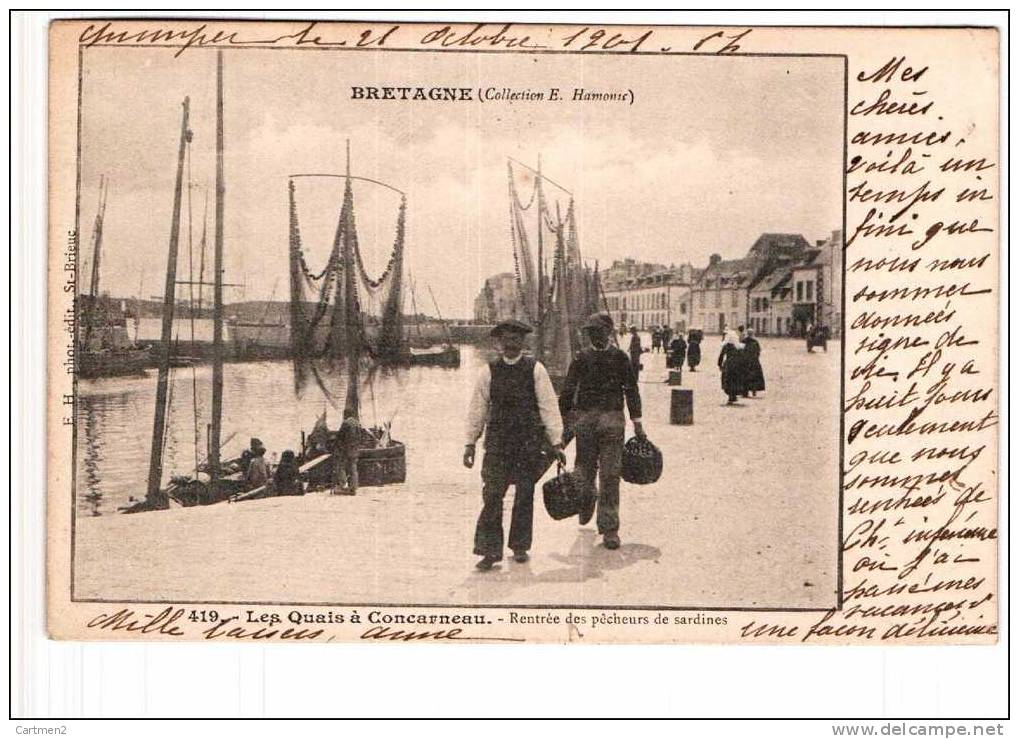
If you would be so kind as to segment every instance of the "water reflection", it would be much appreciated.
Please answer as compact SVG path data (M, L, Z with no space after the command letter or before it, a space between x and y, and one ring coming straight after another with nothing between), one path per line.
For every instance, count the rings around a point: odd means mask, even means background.
M81 513L107 515L145 494L150 451L156 379L154 370L144 378L110 378L79 382L77 504ZM462 447L462 424L474 377L487 355L477 347L463 346L461 368L419 367L376 373L371 386L362 393L362 421L368 425L392 420L394 438L407 443L408 478L416 484L442 486L442 470L450 459L458 462ZM324 411L330 427L338 427L342 413L332 408L312 382L302 398L294 397L292 365L286 361L228 364L224 368L224 395L222 424L223 458L237 456L253 436L263 440L272 458L286 449L300 450L302 431L308 432ZM188 474L195 468L195 399L198 405L198 456L205 458L211 391L211 366L177 369L171 374L170 403L164 447L164 485L172 474Z

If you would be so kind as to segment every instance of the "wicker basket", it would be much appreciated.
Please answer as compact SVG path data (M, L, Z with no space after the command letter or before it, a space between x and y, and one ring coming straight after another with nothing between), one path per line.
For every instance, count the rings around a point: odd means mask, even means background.
M555 520L562 520L578 514L580 510L581 490L579 480L574 472L566 472L560 465L556 477L545 482L542 488L544 504L547 512Z
M661 451L647 438L633 437L624 444L622 467L622 478L627 482L632 484L643 485L654 483L660 478L663 470L663 457Z

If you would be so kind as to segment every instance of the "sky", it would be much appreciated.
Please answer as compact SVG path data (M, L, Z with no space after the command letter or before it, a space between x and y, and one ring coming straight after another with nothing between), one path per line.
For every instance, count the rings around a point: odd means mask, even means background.
M225 281L245 286L228 289L225 300L288 299L288 174L344 172L346 141L350 141L352 174L384 181L407 194L406 266L415 283L420 310L431 312L430 286L445 317L468 317L485 277L513 268L507 188L507 156L535 166L540 155L544 173L574 193L583 257L604 266L618 258L703 266L713 252L730 259L744 255L760 232L800 232L811 242L842 226L843 70L840 58L609 56L230 49L225 54ZM89 241L101 173L111 181L104 227L102 289L117 297L161 295L165 275L183 97L190 96L192 141L190 163L191 197L184 200L178 279L188 271L188 202L195 267L205 198L209 191L209 262L211 258L215 122L215 51L195 48L174 60L171 49L91 48L84 51L81 164L83 257L90 260ZM566 100L558 102L406 102L351 100L351 85L428 86L544 90L557 86ZM305 253L313 270L327 258L341 203L342 180L298 180L297 199ZM359 183L355 188L356 218L368 272L381 272L392 248L399 196L384 188ZM574 87L610 92L632 89L635 104L570 101ZM515 184L526 202L534 185L521 171Z

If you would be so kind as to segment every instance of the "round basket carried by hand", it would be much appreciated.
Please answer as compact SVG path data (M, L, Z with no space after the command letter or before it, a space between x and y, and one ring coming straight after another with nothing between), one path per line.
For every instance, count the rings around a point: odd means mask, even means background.
M663 456L660 450L647 438L632 437L624 445L622 465L622 478L629 483L643 485L654 483L660 478L663 468Z
M544 504L549 516L556 520L562 520L578 514L580 510L581 489L578 477L572 472L566 472L560 467L555 477L545 482L542 488Z

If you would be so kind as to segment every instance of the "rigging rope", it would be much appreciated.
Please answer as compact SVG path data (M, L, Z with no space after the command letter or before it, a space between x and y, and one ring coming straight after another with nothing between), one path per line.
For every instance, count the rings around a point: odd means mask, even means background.
M291 349L295 372L295 389L300 395L308 377L313 378L330 400L334 397L323 382L327 370L336 370L345 365L351 377L357 377L357 368L352 365L362 356L374 362L391 363L402 360L406 338L403 334L401 290L406 201L402 193L392 251L381 275L374 279L368 274L358 239L354 214L351 182L349 177L345 184L343 201L329 257L323 271L313 274L307 264L301 239L295 185L292 178L288 184L290 204L291 320ZM305 301L305 288L318 291L317 302L310 312ZM356 391L348 394L348 402L356 404Z
M188 245L189 285L190 346L193 352L195 344L195 321L193 243L192 195L193 187L191 153L191 144L187 143L187 180L188 184L187 193ZM200 442L198 397L196 368L192 362L191 373L192 391L194 450L195 466L197 470L199 463L199 446Z

